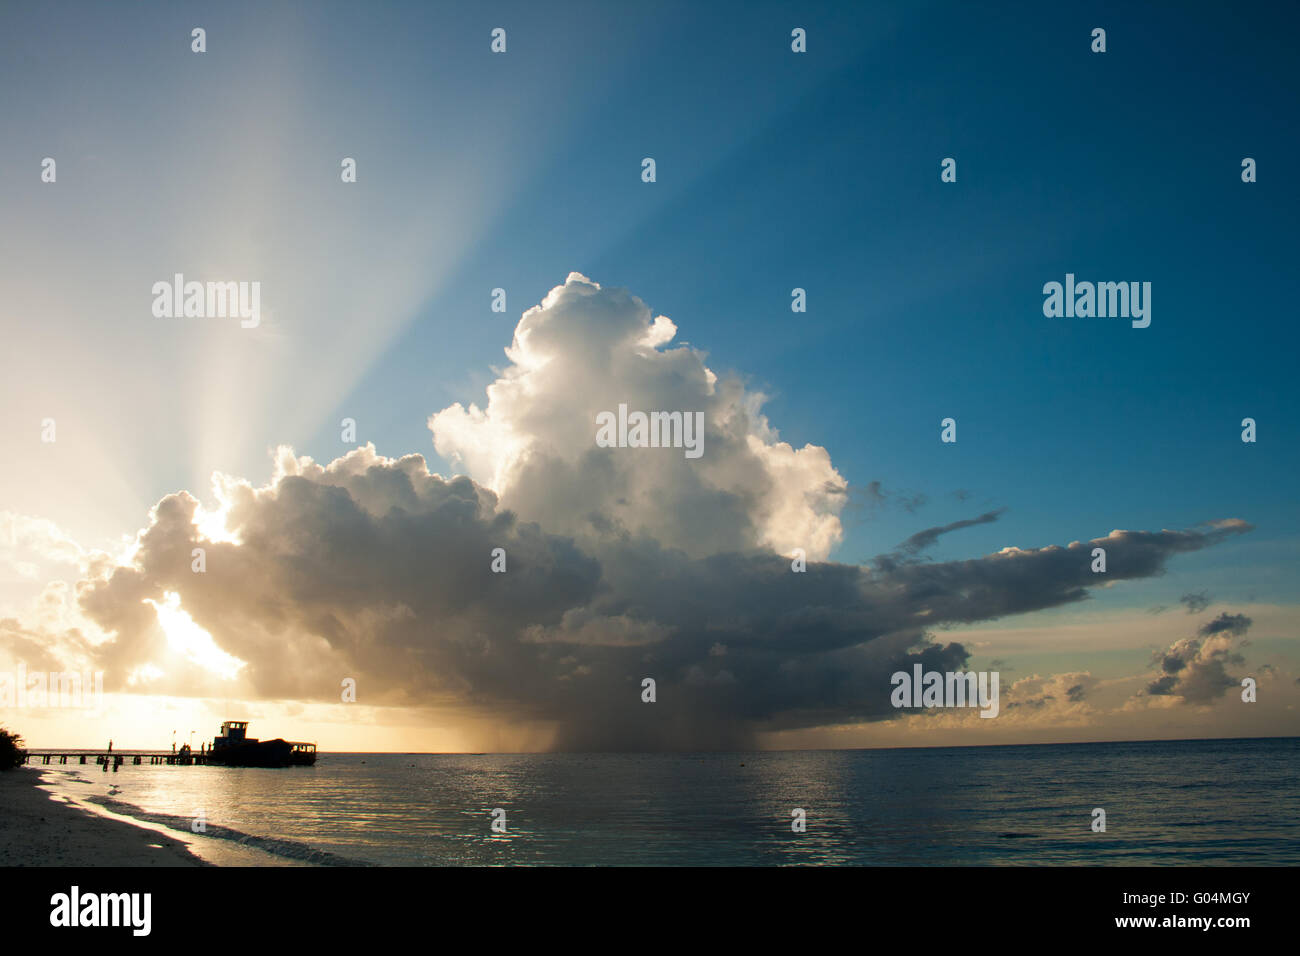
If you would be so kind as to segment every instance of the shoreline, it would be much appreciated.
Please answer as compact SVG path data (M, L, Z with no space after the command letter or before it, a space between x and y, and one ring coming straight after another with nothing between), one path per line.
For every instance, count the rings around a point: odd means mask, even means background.
M20 768L0 774L0 805L5 809L0 815L0 865L8 867L23 866L89 867L110 866L203 866L212 865L196 855L180 840L124 822L103 817L56 797L54 793L44 787L41 772L34 769Z
M183 834L164 826L138 821L65 795L36 768L20 768L0 774L0 867L148 867L275 866L298 865L263 851L198 835Z

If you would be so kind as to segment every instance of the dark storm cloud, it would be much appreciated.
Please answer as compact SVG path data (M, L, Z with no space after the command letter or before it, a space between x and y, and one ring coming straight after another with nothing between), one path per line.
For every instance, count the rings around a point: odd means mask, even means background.
M272 481L263 487L224 477L217 483L226 532L201 535L199 501L184 491L159 500L125 564L90 566L76 593L80 611L113 638L92 648L111 691L338 702L342 679L355 678L359 703L419 705L556 730L556 746L572 749L701 749L752 746L756 733L893 717L890 675L899 669L958 670L969 660L967 648L932 637L948 628L1080 602L1097 586L1161 574L1170 559L1251 529L1235 519L1181 531L1114 531L1101 539L944 562L921 561L920 554L945 533L997 520L1000 511L920 531L865 566L826 561L842 539L841 510L896 505L911 513L926 501L921 493L889 490L877 482L852 490L821 446L784 442L762 413L763 398L735 375L716 375L699 349L673 344L677 326L636 297L573 273L521 318L484 406L454 404L427 419L435 449L469 476L448 479L430 473L421 455L384 459L366 445L324 466L281 448ZM633 410L692 410L703 417L700 458L667 448L609 448L595 440L598 415L624 405ZM217 678L174 615L182 611L244 666L229 682ZM1049 695L1057 707L1085 677L1071 675ZM1092 573L1091 550L1107 550L1107 574ZM167 604L175 633L164 633L156 606ZM656 681L657 701L641 702L645 678ZM505 551L506 573L492 571L495 549ZM1029 699L1045 697L1037 680L1024 686ZM193 570L195 548L205 552L205 571ZM1230 637L1216 633L1202 639L1217 647Z
M957 670L969 657L961 643L935 644L928 635L943 625L983 621L1084 600L1099 578L1089 570L1092 546L1108 548L1109 581L1159 574L1167 560L1250 529L1238 521L1184 531L1116 532L1097 541L1029 550L1009 549L979 558L941 563L885 562L872 568L818 561L796 574L788 558L760 551L695 556L619 530L576 543L499 509L496 496L467 479L431 475L419 455L386 460L363 448L325 469L312 465L256 491L245 485L234 494L228 524L239 534L239 544L201 539L194 523L197 502L187 494L170 495L156 506L133 562L82 586L82 610L117 638L97 649L109 689L122 687L127 674L165 649L150 605L170 590L223 650L246 662L244 679L257 697L336 700L341 677L356 677L368 703L439 703L512 719L555 721L559 746L571 749L721 748L751 745L756 731L891 717L889 674L920 661L928 670ZM507 573L491 572L491 552L500 546L507 554ZM657 680L657 703L641 703L641 680ZM194 547L206 548L206 573L190 570ZM173 677L167 692L184 693Z

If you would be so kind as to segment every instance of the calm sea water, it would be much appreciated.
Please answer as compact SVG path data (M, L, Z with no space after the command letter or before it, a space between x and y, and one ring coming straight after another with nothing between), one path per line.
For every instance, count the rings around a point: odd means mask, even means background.
M238 840L287 857L316 862L406 865L604 864L613 865L932 865L1101 864L1300 865L1300 739L1122 743L1019 747L721 754L322 755L316 767L281 770L132 766L107 775L94 766L55 768L60 786L124 814L190 831L190 819L203 810L209 837ZM490 826L493 808L505 809L507 833L494 835ZM1094 807L1106 810L1107 832L1090 831ZM806 810L807 832L791 832L793 808Z

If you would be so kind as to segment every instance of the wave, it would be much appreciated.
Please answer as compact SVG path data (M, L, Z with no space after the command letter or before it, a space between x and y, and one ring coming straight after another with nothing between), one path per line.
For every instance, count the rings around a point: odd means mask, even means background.
M224 840L272 854L282 858L319 866L372 867L380 864L347 857L292 840L258 836L215 824L207 824L202 832L194 833L191 828L192 818L146 811L135 805L103 796L87 796L82 798L129 818L164 826L190 836L199 836Z

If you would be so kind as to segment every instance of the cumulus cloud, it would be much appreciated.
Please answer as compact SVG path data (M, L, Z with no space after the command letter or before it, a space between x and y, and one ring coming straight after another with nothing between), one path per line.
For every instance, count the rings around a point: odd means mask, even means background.
M934 630L1083 601L1100 580L1090 569L1092 547L1107 548L1109 582L1159 575L1169 559L1250 530L1243 521L1222 521L1186 530L1122 531L1088 542L1004 550L964 561L924 562L914 554L945 531L996 520L997 511L912 536L911 546L862 566L831 562L847 487L822 447L785 444L761 413L762 396L710 370L698 349L670 346L677 326L625 291L605 288L575 274L522 317L484 407L453 405L428 419L436 449L469 472L453 478L432 473L421 455L386 458L367 445L325 465L279 448L267 484L217 475L215 512L184 491L158 501L127 560L92 567L77 589L77 608L113 639L82 648L107 670L106 685L181 694L220 693L253 698L337 700L342 678L354 677L364 703L451 706L478 717L554 726L554 746L573 749L733 748L753 745L756 733L891 718L889 675L919 662L928 670L959 670L970 656L963 644L934 642ZM705 412L704 455L692 461L673 448L597 448L595 416L622 403L632 409ZM1090 686L1088 675L1065 675L1050 686L1016 684L1026 710L1042 698L1080 709ZM205 636L182 649L159 621L159 606L183 613ZM219 676L196 659L205 638L235 663ZM809 555L806 572L794 573L787 553L797 547ZM645 676L657 681L657 703L640 701ZM205 550L206 572L192 570L194 548ZM492 571L497 548L506 554L506 572Z
M1227 666L1244 663L1244 659L1237 649L1252 623L1250 617L1225 613L1198 628L1197 637L1179 640L1157 656L1161 675L1147 685L1146 694L1155 697L1165 696L1181 698L1184 703L1200 705L1207 704L1224 695L1228 689L1239 686L1240 679L1227 674Z
M0 581L7 576L21 580L38 581L54 567L71 566L84 570L95 554L82 548L73 538L52 522L45 519L3 511L0 514Z
M846 499L847 483L835 470L826 449L809 444L797 449L781 440L761 412L764 395L750 391L737 378L717 376L706 364L706 354L689 346L669 347L678 329L625 290L607 289L575 273L522 316L506 354L511 363L487 389L486 406L455 404L428 419L438 453L462 466L471 478L498 495L502 506L555 532L586 539L640 534L694 556L762 547L784 553L800 547L815 560L827 557L843 535L839 515ZM704 413L703 456L688 461L679 449L605 449L595 446L596 416L624 404L631 411Z
M1039 720L1048 715L1055 723L1082 722L1084 718L1093 716L1096 712L1086 703L1089 695L1101 682L1089 672L1070 672L1043 677L1036 675L1015 682L1008 690L1003 707L1013 715L1018 711L1033 712Z
M0 554L15 554L26 551L50 561L69 564L79 564L83 559L86 553L75 540L52 522L44 519L7 512L0 512Z

